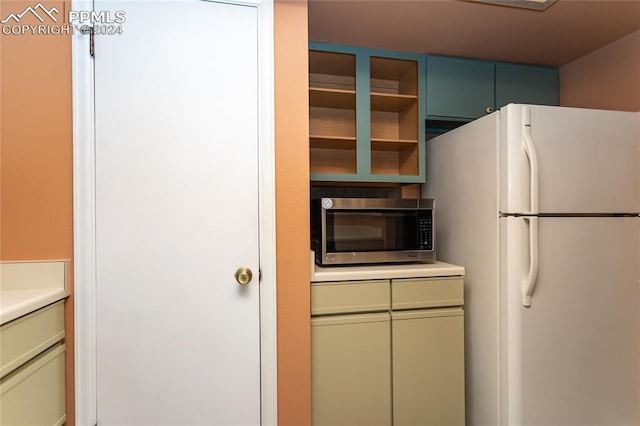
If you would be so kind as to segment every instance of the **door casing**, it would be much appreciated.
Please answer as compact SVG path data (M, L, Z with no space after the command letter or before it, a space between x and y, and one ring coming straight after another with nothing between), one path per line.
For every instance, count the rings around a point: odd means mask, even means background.
M76 425L95 425L97 421L96 390L96 230L95 133L94 64L90 53L89 36L76 32L72 37L73 168L74 273L74 304L75 408ZM276 287L275 214L275 178L273 32L273 0L216 0L216 2L255 7L258 13L259 121L259 197L260 301L261 425L277 425ZM75 11L93 10L93 0L72 0L71 9Z

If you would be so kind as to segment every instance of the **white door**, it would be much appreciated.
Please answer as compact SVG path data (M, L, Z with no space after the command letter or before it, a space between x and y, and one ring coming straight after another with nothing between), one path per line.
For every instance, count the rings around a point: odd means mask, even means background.
M126 11L123 35L95 36L96 158L97 346L97 411L98 425L259 425L260 421L260 370L258 224L258 64L257 10L253 7L190 0L184 1L95 2L95 10ZM240 266L253 270L253 281L241 286L233 276Z
M630 425L639 423L640 369L640 218L564 217L545 217L538 219L539 263L537 279L530 307L523 307L521 284L529 266L527 221L520 217L500 218L505 245L502 260L504 276L501 281L502 307L501 314L501 405L503 412L501 424L513 426Z

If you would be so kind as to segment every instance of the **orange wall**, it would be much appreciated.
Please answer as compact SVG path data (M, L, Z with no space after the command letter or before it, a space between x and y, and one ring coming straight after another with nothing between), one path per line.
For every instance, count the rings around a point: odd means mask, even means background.
M301 426L310 425L310 310L309 209L308 94L308 58L307 1L286 1L276 0L275 6L275 122L276 178L277 279L278 341L278 413L280 426Z
M565 106L630 111L640 111L640 30L639 30L583 57L576 60L560 68L560 105Z
M70 258L72 254L72 132L71 109L71 36L19 35L3 35L0 43L1 61L1 109L2 113L1 148L1 189L2 203L1 218L2 234L0 250L0 259L5 260L57 259ZM21 1L12 1L1 5L0 16L4 16L11 10L19 11L33 2Z
M71 259L73 254L72 198L72 116L71 83L71 37L67 35L27 35L0 35L0 260L36 260ZM74 425L73 398L73 301L71 297L66 303L67 328L66 332L67 399L68 425ZM4 1L0 5L0 19L4 19L9 13L19 12L35 2L19 0ZM43 2L44 6L61 8L62 2ZM65 6L68 11L70 6L68 1Z

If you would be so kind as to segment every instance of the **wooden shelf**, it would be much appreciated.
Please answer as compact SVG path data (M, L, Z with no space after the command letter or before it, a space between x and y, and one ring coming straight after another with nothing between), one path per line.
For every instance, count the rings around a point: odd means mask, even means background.
M333 89L309 87L309 100L311 108L312 107L336 108L341 109L355 109L356 103L356 95L355 90Z
M419 140L393 139L389 139L371 138L371 149L375 151L400 151L417 145Z
M330 136L314 135L310 135L310 148L329 149L356 150L356 137L342 137Z
M384 93L372 92L371 95L371 111L394 112L399 112L410 106L418 100L417 95L405 95Z

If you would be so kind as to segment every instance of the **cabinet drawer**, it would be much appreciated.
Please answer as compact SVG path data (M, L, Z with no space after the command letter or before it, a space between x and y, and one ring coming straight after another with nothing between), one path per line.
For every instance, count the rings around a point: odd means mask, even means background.
M451 277L449 278L417 279L398 279L392 281L392 310L440 307L455 306L463 306L463 279L460 277Z
M60 301L30 314L0 326L0 377L3 377L18 367L64 338L64 302Z
M311 314L316 315L357 312L369 312L390 310L390 281L386 280L377 280L375 281L347 282L335 282L324 284L315 284L311 285Z
M0 404L2 408L0 415L0 425L62 425L66 422L65 407L65 345L59 343L0 381Z

